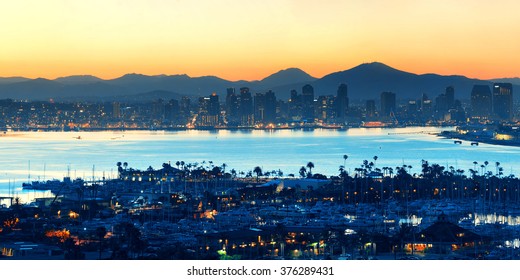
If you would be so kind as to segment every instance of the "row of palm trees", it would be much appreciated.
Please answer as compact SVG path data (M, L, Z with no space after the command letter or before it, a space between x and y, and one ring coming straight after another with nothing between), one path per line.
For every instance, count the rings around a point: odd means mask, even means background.
M185 172L186 176L195 175L215 175L212 177L223 177L226 173L227 164L223 162L220 166L214 165L214 161L202 161L201 165L197 162L191 163L186 163L183 161L176 161L175 165L177 169ZM361 177L365 177L369 175L380 174L384 177L388 176L393 177L394 172L402 171L411 172L412 165L405 165L394 168L385 166L381 168L375 167L379 156L374 156L372 161L364 160L360 166L354 169L355 176ZM413 176L419 176L433 178L439 178L442 174L446 175L450 173L462 176L465 171L461 169L456 169L452 166L448 166L448 170L443 166L436 164L429 165L428 161L422 159L421 174L413 174ZM243 171L238 172L234 169L231 169L228 174L233 178L240 177L252 177L253 172L256 176L257 182L263 176L268 177L273 176L282 177L284 174L281 169L264 172L260 166L255 166L252 171L245 172ZM487 169L489 162L485 161L479 167L478 162L473 161L474 168L468 170L472 177L483 176L488 178L494 176L500 177L504 175L502 166L500 166L500 162L495 163L496 169L495 173ZM313 162L308 162L305 166L301 166L298 172L301 178L313 178L312 170L315 166ZM339 165L339 176L344 177L346 172L346 161L349 157L346 153L343 156L343 165ZM118 173L129 170L135 170L131 168L128 169L128 162L117 162ZM167 168L171 167L171 163L163 163L162 167ZM294 177L294 174L288 174L287 177ZM155 170L150 166L147 171Z
M352 201L353 197L358 196L357 201L365 201L371 196L371 200L377 199L382 200L396 196L396 191L401 197L405 196L410 199L427 196L459 198L475 196L475 191L479 191L479 196L488 200L502 200L509 196L504 194L507 190L497 185L511 185L511 183L506 184L499 180L504 178L503 168L499 162L495 162L495 174L488 168L489 162L485 161L479 166L477 161L473 162L475 168L469 169L470 177L465 176L465 171L452 166L446 167L436 164L432 164L422 159L420 172L412 174L413 166L409 165L398 166L394 168L385 166L377 167L378 156L374 156L372 161L364 160L360 166L354 169L353 173L349 174L345 167L349 155L343 154L343 165L339 165L339 175L328 178L339 178L342 182L342 201ZM232 169L226 172L228 166L225 162L219 166L210 161L199 163L187 163L178 160L175 164L179 170L184 171L187 177L203 179L233 179L239 177L252 178L254 173L258 184L261 178L269 178L270 176L283 177L284 173L280 169L264 172L260 166L255 166L251 171L245 172ZM313 174L312 170L315 166L313 162L308 162L306 166L302 166L299 170L300 178L317 178L316 175L326 176L319 174ZM117 162L118 169L127 170L128 163ZM170 163L165 163L162 168L171 167ZM515 176L511 175L506 179L515 180ZM287 177L294 177L294 174L288 174ZM369 191L374 193L369 196ZM492 189L496 193L490 193ZM349 185L354 183L354 187ZM378 184L376 189L374 184Z

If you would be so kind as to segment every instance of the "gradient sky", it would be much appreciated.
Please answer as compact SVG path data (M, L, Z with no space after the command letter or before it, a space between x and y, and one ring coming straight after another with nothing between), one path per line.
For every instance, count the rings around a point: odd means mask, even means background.
M358 0L330 1L284 0L92 0L87 1L45 0L0 1L0 77L17 76L54 78L67 75L90 74L103 78L115 78L127 73L158 74L187 74L191 76L213 75L232 80L249 80L260 79L281 69L297 67L317 77L333 72L345 70L364 62L380 61L398 69L415 73L459 74L475 78L520 77L520 1L514 0L481 1L477 0L394 1Z

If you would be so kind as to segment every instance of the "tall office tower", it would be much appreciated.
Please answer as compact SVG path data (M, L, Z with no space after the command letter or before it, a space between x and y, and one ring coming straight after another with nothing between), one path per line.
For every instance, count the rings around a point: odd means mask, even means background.
M415 100L409 100L407 105L406 112L406 117L412 119L417 119L418 109L417 101Z
M117 119L121 117L121 113L120 104L119 102L113 102L112 105L112 117Z
M304 86L303 85L302 92L302 118L309 123L313 123L314 121L314 90L312 86L308 84Z
M339 85L337 92L336 101L335 100L336 108L336 116L339 120L344 121L344 119L348 116L349 106L348 90L347 85L343 83Z
M163 120L164 116L164 101L161 99L157 99L159 100L154 100L152 103L152 116L151 116L153 120Z
M422 120L430 120L432 117L432 100L428 98L428 96L427 95L423 93L420 102L420 108L421 112Z
M220 109L219 98L216 93L212 93L209 97L203 97L199 98L199 113L197 121L199 125L204 126L216 126L220 124Z
M239 119L239 103L237 95L235 93L235 89L233 88L228 88L227 90L226 101L225 112L226 110L226 117L228 126L238 126L240 122Z
M513 115L513 89L511 83L495 83L493 86L493 112L496 117L501 120L511 120Z
M437 113L438 116L442 116L448 112L449 110L454 108L455 99L454 98L454 88L453 86L449 86L448 88L447 86L445 93L439 95L436 99L436 103L435 105Z
M264 113L264 117L263 121L265 124L272 123L276 123L277 114L276 113L277 102L275 94L273 91L269 90L269 91L265 93Z
M177 124L179 120L180 115L179 114L179 103L176 99L172 99L167 103L166 103L164 108L165 112L165 120L171 123L173 123Z
M221 112L220 108L219 97L216 93L212 93L210 96L210 100L208 109L208 113L214 120L215 125L219 125L220 123L220 116Z
M337 112L337 107L335 103L337 99L332 95L329 95L325 96L320 96L317 98L316 113L316 118L324 123L332 123L336 121ZM343 119L340 121L342 122L345 120Z
M239 110L240 124L243 126L253 126L254 124L254 120L253 101L249 88L245 87L244 87L240 89L240 93Z
M180 106L179 110L180 118L181 122L185 123L189 121L191 117L191 99L187 96L183 96L180 101L179 108Z
M288 111L289 119L293 121L300 121L302 116L302 112L301 95L298 94L296 90L291 90L291 96L289 100L288 101Z
M366 103L366 116L367 118L371 118L375 117L376 113L376 104L375 100L367 100Z
M395 114L396 108L396 94L392 92L382 92L381 95L381 117L389 117L392 113Z
M489 86L485 85L474 85L471 94L471 101L472 117L478 119L489 119L492 112L492 95Z
M254 101L253 105L254 107L254 118L255 124L262 123L264 122L265 108L265 95L261 93L256 93L254 97Z
M448 107L451 109L455 107L455 91L453 86L448 86L447 88L446 86L445 94Z

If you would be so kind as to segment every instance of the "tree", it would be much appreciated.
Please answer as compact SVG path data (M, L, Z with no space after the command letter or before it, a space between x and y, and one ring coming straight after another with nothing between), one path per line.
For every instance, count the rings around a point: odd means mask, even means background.
M312 168L316 167L314 165L314 163L310 162L308 162L307 165L306 165L309 170L308 173L309 178L311 175L312 177Z
M118 174L120 178L121 176L122 171L123 173L123 168L121 167L122 163L121 162L117 162L117 163L116 165L118 169Z
M348 159L348 155L344 154L343 157L344 161L344 165L342 166L346 166L346 160Z
M128 163L126 162L124 162L123 165L124 170L126 171L128 166Z
M307 172L306 168L303 166L302 166L299 171L300 176L303 178L304 178Z
M257 184L259 180L259 176L263 175L262 174L262 170L261 167L257 166L253 169L253 171L256 175L256 180Z

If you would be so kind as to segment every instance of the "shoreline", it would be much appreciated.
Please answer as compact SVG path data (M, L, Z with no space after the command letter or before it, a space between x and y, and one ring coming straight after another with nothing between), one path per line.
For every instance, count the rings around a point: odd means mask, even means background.
M437 136L442 137L448 139L454 139L462 141L466 141L474 143L477 143L478 147L478 143L502 146L520 147L520 141L504 140L489 139L470 136L469 136L446 134L442 132Z
M251 130L263 130L267 131L278 130L312 130L316 129L335 130L344 130L360 128L371 129L387 129L417 127L456 127L456 125L450 124L431 125L425 124L413 124L409 125L399 125L377 126L370 126L354 125L348 126L332 125L328 126L314 125L305 126L283 127L257 127L253 126L243 127L193 127L195 128L182 127L138 128L114 128L104 127L92 128L70 129L44 128L28 128L24 129L20 128L10 128L8 129L4 128L0 129L0 136L9 136L9 132L75 132L73 133L82 132L113 131L121 132L122 131L187 131L191 130L210 131L215 131L222 130L226 131Z

